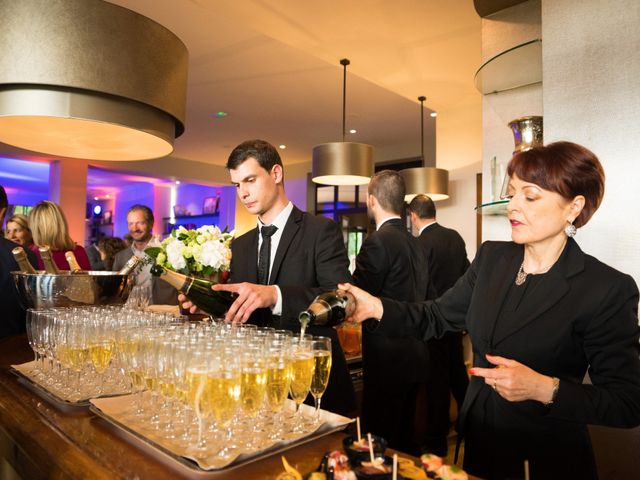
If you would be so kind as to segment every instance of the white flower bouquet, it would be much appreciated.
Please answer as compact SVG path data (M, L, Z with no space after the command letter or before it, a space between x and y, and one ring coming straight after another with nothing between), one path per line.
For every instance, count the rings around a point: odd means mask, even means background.
M144 250L158 265L184 274L202 277L210 277L217 273L228 272L230 267L231 253L230 246L235 232L228 232L226 228L222 231L216 226L205 225L195 230L188 230L181 226L171 232L170 236L161 242L159 247L150 247Z

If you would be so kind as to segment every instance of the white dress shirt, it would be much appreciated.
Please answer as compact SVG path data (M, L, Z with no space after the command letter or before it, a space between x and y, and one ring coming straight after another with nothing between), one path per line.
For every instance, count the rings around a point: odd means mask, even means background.
M293 209L293 205L290 201L285 208L278 214L271 224L272 225L277 227L276 232L271 237L270 259L269 266L269 278L270 278L273 265L280 239L281 239L284 228ZM280 289L277 285L272 285L276 288L277 294L277 300L275 305L271 309L273 315L281 315L282 311L282 295ZM259 218L258 220L258 257L262 241L261 228L265 225Z

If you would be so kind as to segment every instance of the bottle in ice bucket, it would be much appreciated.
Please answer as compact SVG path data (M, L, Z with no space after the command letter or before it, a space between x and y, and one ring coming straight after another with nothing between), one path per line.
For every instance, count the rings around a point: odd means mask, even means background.
M79 273L83 270L80 266L77 260L73 251L68 251L65 253L65 257L70 267L70 271L73 273Z
M37 272L28 260L26 253L22 247L18 246L13 249L12 253L18 265L21 272L28 274L36 274Z
M141 258L135 255L133 255L125 264L122 268L122 269L118 271L118 275L127 275L133 272L133 271L138 265L141 261Z
M334 326L344 321L346 317L350 316L355 308L355 300L351 293L337 289L332 291L322 293L316 297L306 310L299 314L299 319L301 326L301 334L303 335L308 325Z
M59 270L52 257L51 251L49 246L40 246L39 250L42 261L44 265L45 272L48 274L60 274Z
M195 305L208 314L215 316L223 316L228 310L231 305L238 295L232 292L220 291L213 291L211 288L215 282L184 275L164 268L158 265L154 265L151 269L151 274L164 280L189 298Z

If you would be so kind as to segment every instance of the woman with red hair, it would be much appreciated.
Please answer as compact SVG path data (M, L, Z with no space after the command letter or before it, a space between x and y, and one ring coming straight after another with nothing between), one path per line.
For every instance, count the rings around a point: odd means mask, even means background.
M513 242L484 242L466 274L438 300L419 303L407 303L375 298L351 285L341 285L355 295L358 304L352 320L365 321L366 328L380 329L390 335L413 335L425 339L441 336L446 331L468 330L475 355L471 381L458 420L458 429L465 441L464 467L470 474L489 479L523 478L523 461L528 460L532 479L597 479L597 474L587 424L629 428L640 425L640 375L638 309L639 295L635 280L583 252L574 239L577 229L585 225L600 205L604 191L604 170L595 155L584 147L568 142L558 142L515 154L508 167L508 212ZM410 317L410 326L400 331L397 325L408 325L396 319ZM591 383L582 383L587 372Z

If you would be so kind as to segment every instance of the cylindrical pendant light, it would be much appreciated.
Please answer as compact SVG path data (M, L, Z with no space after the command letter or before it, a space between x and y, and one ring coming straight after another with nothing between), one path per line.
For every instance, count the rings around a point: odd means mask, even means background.
M434 201L448 199L448 170L432 167L418 167L400 170L400 175L404 178L406 189L405 201L410 202L417 194L426 194ZM421 158L424 166L424 106L425 96L421 96L417 98L420 102L421 122Z
M3 53L0 57L0 141L21 148L58 156L100 160L138 160L162 157L172 153L174 139L184 131L188 53L184 44L170 31L153 21L132 11L101 0L0 0L0 47Z
M363 185L369 183L374 170L373 163L373 147L366 144L350 142L345 142L346 126L346 68L351 62L347 59L343 59L339 62L343 67L343 101L342 142L334 142L318 145L312 149L312 179L314 183L329 185Z

